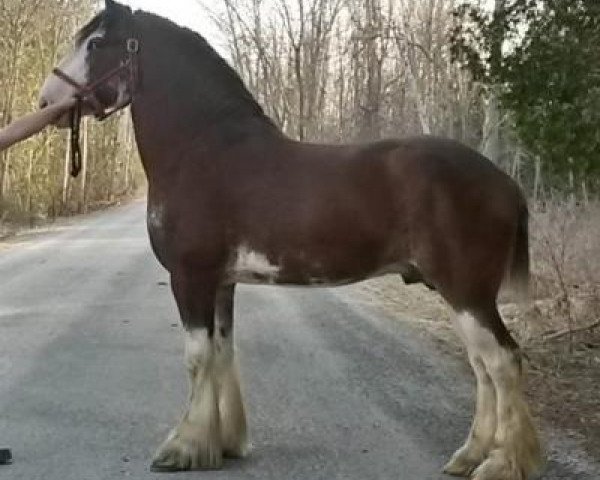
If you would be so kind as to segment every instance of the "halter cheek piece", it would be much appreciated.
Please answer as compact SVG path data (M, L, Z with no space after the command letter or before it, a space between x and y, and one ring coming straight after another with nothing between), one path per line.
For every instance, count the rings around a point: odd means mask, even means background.
M126 41L127 58L121 61L119 66L111 70L97 80L87 85L82 85L64 72L57 68L53 69L53 74L74 88L76 92L77 103L70 113L70 120L71 136L70 140L71 154L71 175L76 178L82 170L82 158L80 144L80 127L83 103L87 103L93 108L95 116L100 121L104 120L119 111L125 108L130 104L139 84L139 65L138 61L139 41L133 37ZM102 105L96 95L97 89L110 81L114 78L120 76L123 72L127 72L127 80L129 91L129 99L109 109Z

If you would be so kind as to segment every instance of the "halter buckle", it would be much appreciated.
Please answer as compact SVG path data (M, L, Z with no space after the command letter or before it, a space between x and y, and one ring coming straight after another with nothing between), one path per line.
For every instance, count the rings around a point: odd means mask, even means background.
M139 51L139 42L137 39L133 38L129 38L126 43L126 48L128 53L131 54L137 54Z

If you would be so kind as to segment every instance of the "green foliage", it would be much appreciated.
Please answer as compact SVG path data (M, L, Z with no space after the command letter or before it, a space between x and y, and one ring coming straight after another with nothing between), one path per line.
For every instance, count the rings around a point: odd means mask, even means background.
M600 2L596 0L516 0L506 2L492 13L470 4L461 5L455 12L457 22L452 34L452 49L454 58L470 70L476 80L489 87L494 87L504 108L512 112L516 131L522 143L534 155L540 158L546 171L558 183L564 184L569 171L579 180L600 178Z

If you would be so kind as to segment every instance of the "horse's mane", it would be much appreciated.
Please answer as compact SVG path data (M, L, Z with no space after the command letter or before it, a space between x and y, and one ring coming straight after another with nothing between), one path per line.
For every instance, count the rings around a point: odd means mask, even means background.
M212 91L213 100L221 99L229 108L234 103L238 103L240 107L249 108L254 113L263 117L264 111L247 88L238 74L217 52L202 35L189 29L178 25L165 18L143 11L139 10L134 13L136 23L145 30L152 31L154 35L167 39L170 45L174 46L179 54L189 59L190 66L194 71L194 77L198 77L198 82L205 85L218 86L218 91Z

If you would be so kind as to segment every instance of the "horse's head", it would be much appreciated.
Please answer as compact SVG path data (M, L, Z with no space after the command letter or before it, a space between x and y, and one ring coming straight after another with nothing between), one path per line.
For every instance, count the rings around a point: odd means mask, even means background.
M46 80L40 93L40 104L41 108L75 97L82 98L82 115L95 114L100 117L107 112L128 105L131 101L135 84L138 44L133 32L133 14L130 8L111 0L105 0L105 9L80 30L76 37L72 51L62 60L54 71ZM66 115L56 121L57 126L65 127L69 125L69 119Z

